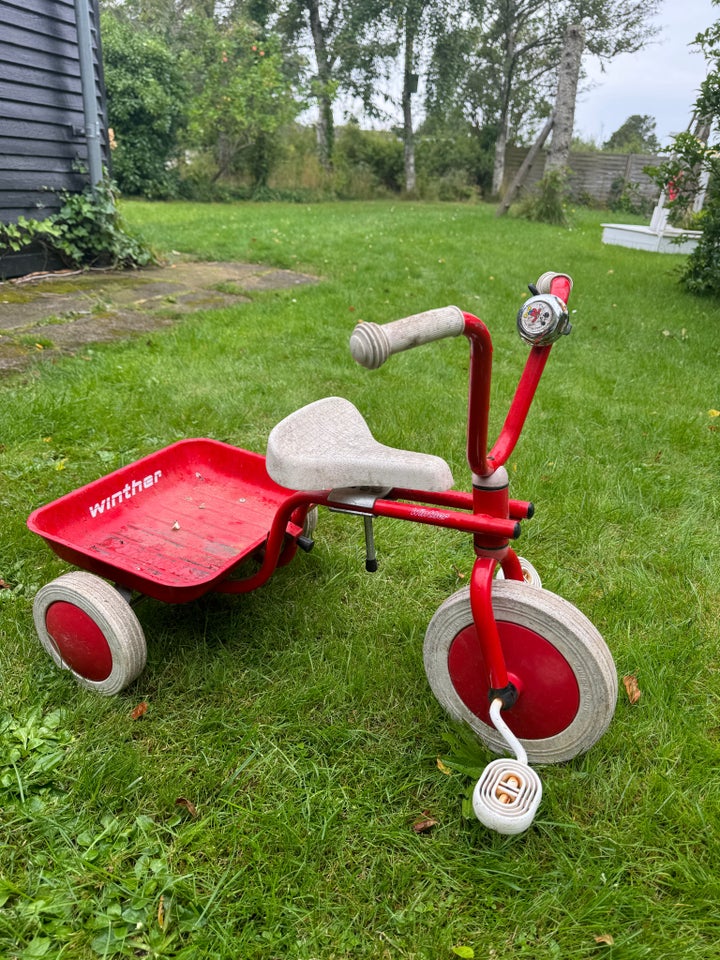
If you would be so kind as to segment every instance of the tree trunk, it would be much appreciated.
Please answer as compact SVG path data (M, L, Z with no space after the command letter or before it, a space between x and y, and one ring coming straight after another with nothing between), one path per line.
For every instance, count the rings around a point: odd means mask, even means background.
M501 194L505 171L505 155L507 143L507 116L504 111L501 116L499 128L495 144L495 148L492 183L492 194L495 198Z
M515 43L515 35L512 29L508 32L505 56L502 103L500 110L499 127L496 139L492 183L492 194L495 198L501 194L505 170L505 156L507 144L513 71L514 71Z
M317 67L317 85L318 119L316 127L316 135L319 160L324 169L328 171L332 170L332 161L334 138L334 124L332 106L332 98L330 94L331 65L327 50L325 31L322 23L319 0L307 0L312 38Z
M540 134L526 156L517 173L496 210L496 218L505 215L509 209L517 193L523 185L526 178L538 153L545 142L553 126L554 119L552 114L548 119Z
M563 51L558 71L558 80L552 137L549 151L545 166L545 173L562 170L567 167L572 140L578 81L585 38L585 28L580 25L570 25L567 29Z
M321 166L328 172L332 170L333 162L334 123L331 98L326 94L321 92L318 96L318 117L316 125L316 139L318 156Z
M415 29L408 12L406 9L405 30L404 77L402 98L403 120L404 162L405 187L406 193L414 193L416 188L415 152L411 99L415 84L413 72Z

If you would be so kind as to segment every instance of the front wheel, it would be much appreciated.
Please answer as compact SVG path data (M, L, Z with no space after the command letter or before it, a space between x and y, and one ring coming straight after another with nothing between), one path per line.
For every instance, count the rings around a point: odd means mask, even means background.
M542 588L542 581L540 575L535 567L524 557L518 556L518 560L521 566L524 582L531 586L538 588ZM502 567L498 567L496 575L496 579L501 580L506 579Z
M492 590L492 604L510 680L520 690L516 705L503 713L503 718L522 743L530 762L542 764L566 761L588 750L603 734L613 717L617 696L617 675L609 649L592 623L575 606L546 590L529 588L518 581L494 580ZM507 752L507 746L490 722L488 674L471 612L469 586L449 597L436 612L427 629L424 645L424 664L429 683L440 704L453 719L467 724L488 747L498 753Z
M115 694L131 683L143 671L146 660L146 646L143 631L130 605L120 592L105 581L88 572L74 571L60 577L43 587L35 597L33 608L35 626L41 643L58 667L69 670L80 685L105 695Z

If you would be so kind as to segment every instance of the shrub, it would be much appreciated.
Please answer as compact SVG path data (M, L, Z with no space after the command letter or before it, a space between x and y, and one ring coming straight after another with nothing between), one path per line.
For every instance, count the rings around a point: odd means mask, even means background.
M351 182L357 178L372 190L374 188L392 193L399 193L403 190L404 167L403 144L393 132L384 131L362 130L356 122L351 122L339 131L336 142L335 157L341 189L352 189Z
M491 191L494 149L495 130L488 127L477 130L462 119L451 118L443 122L435 120L425 122L418 133L416 148L416 159L419 178L424 186L424 192L435 187L439 199L469 199L479 192L487 194ZM459 190L459 196L450 196L455 189Z
M117 148L113 154L113 175L122 193L154 199L168 199L176 194L176 174L169 166L176 153L178 132L184 121L187 88L176 58L161 39L136 24L127 23L111 13L104 13L102 21L103 56L108 105L108 123L115 133Z
M643 196L637 183L620 177L612 182L609 193L608 204L609 208L614 211L635 214L650 214L654 205L649 199Z
M94 193L89 186L83 193L62 195L63 204L57 213L42 221L19 219L16 224L0 224L0 254L19 251L38 242L46 250L57 255L70 267L98 266L121 267L135 267L154 262L154 256L147 246L128 232L117 208L115 195L111 183L99 184Z
M681 277L683 284L695 294L720 296L720 169L717 170L709 188L705 206L696 226L703 231L696 247L689 256Z
M530 220L564 226L568 225L567 209L568 189L567 185L568 177L568 170L555 170L548 173L538 182L533 191L524 198L519 205L518 211L520 216Z

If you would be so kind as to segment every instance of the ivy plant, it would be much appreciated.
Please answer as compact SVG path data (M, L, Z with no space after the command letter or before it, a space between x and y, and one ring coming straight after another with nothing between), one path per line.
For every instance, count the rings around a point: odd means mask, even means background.
M118 209L113 184L104 180L93 190L89 187L79 194L61 194L62 205L56 213L41 221L20 217L16 223L0 224L0 258L37 244L50 253L57 255L70 268L97 266L110 267L136 267L155 262L155 257L147 245L129 233Z

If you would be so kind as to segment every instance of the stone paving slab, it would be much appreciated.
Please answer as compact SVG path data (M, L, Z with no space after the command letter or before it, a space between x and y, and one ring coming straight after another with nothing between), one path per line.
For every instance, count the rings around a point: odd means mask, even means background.
M33 276L0 283L0 375L21 370L39 356L50 357L70 353L84 345L135 336L173 323L186 314L201 310L238 307L251 301L254 293L319 282L316 277L256 264L229 262L184 261L162 266L133 271L89 271L80 273L68 271Z

